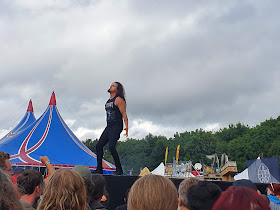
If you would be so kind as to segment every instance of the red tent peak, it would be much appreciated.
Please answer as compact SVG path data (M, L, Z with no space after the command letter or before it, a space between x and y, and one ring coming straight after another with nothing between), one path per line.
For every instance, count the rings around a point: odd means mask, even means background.
M56 102L55 93L53 92L51 97L49 105L56 105Z
M27 111L33 112L33 108L32 101L30 99Z

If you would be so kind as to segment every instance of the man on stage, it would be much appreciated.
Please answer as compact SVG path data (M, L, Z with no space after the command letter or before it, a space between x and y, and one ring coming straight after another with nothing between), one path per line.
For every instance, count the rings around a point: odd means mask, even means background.
M108 90L110 94L110 99L106 102L105 107L107 118L107 125L100 138L96 146L97 160L97 169L93 173L103 174L102 164L103 152L103 148L109 141L109 149L114 159L116 170L114 173L116 175L122 175L123 172L118 154L116 150L116 144L120 137L120 133L122 132L123 128L123 120L126 127L124 130L126 130L125 136L128 136L128 120L126 112L126 107L125 92L123 86L118 82L113 82Z

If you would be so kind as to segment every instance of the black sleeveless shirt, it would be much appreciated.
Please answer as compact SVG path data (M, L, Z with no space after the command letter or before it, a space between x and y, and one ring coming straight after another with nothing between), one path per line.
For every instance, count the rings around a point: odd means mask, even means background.
M106 102L105 107L107 118L107 125L112 125L118 123L123 124L123 118L121 113L118 107L118 106L115 105L115 99L118 97L116 96L111 99L110 99Z

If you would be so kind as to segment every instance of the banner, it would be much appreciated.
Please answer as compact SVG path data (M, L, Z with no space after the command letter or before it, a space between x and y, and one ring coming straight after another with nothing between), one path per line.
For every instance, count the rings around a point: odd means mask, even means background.
M173 164L171 163L167 163L165 166L165 175L170 176L174 175L173 174Z
M166 147L165 158L165 165L166 165L168 153L168 147Z
M178 163L179 153L180 145L178 145L176 155L176 165Z
M279 162L278 157L273 157L271 158L267 158L252 160L248 160L247 162L249 179L253 182L256 183L267 183L276 182L278 183L280 181L279 177Z

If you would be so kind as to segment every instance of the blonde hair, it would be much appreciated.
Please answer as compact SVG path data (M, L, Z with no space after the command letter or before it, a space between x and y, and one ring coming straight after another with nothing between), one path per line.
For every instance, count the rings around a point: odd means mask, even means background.
M178 204L178 196L176 188L172 181L167 178L163 176L149 174L151 175L146 175L137 180L132 186L129 193L128 198L128 210L159 210L157 209L166 210L177 210Z
M178 191L178 193L181 198L181 201L184 207L187 207L188 206L187 193L188 188L192 185L194 185L198 183L199 181L199 179L193 177L189 177L185 179L180 183Z
M48 182L44 191L43 198L38 207L39 210L49 210L53 209L58 210L86 210L86 190L85 186L84 181L80 175L73 171L69 169L59 169L51 176Z

